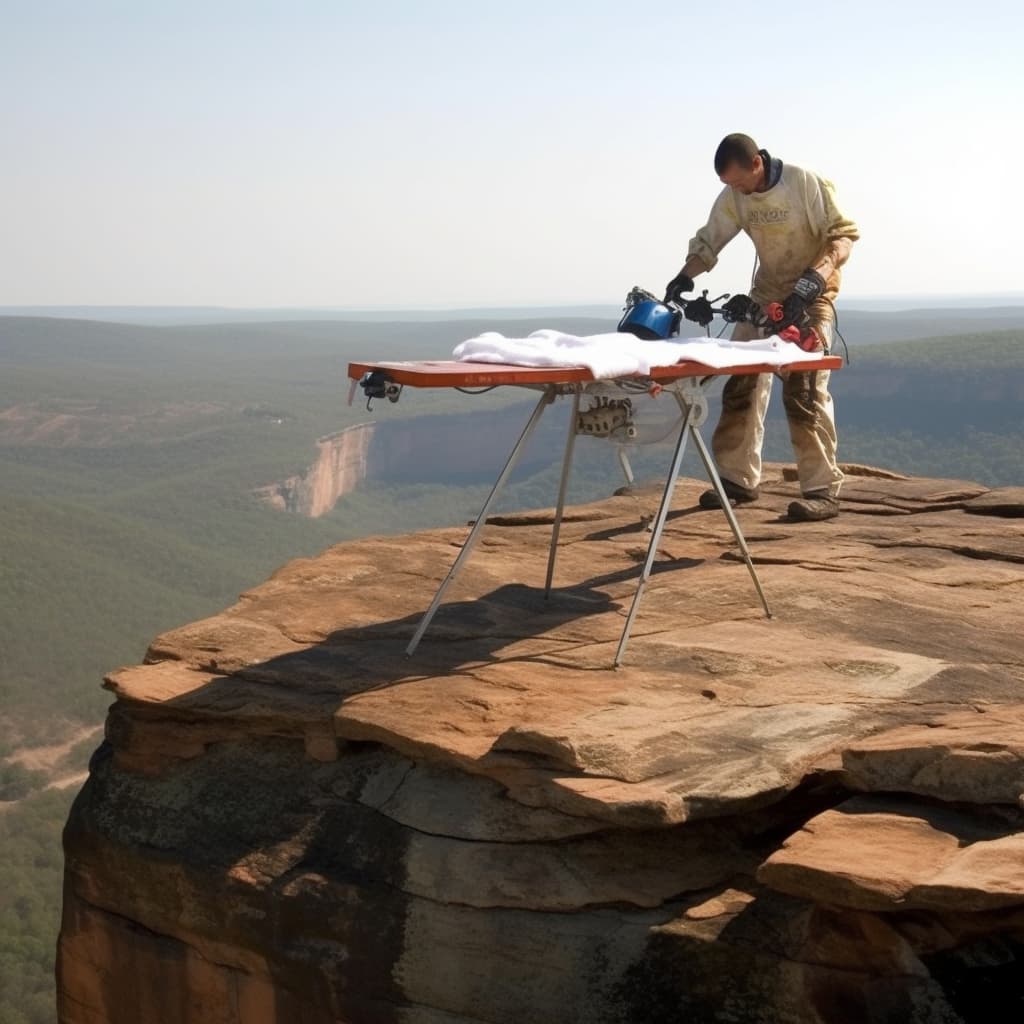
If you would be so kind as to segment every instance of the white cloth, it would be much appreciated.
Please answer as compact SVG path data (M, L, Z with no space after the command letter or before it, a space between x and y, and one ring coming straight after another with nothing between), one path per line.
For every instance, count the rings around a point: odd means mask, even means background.
M739 342L703 337L673 340L644 340L627 333L616 332L585 336L569 335L553 329L541 329L524 338L508 338L496 332L488 332L462 342L454 350L453 355L460 361L543 367L587 367L597 380L649 373L652 367L673 365L685 361L695 361L714 368L760 364L779 366L813 358L795 344L774 338L748 342Z

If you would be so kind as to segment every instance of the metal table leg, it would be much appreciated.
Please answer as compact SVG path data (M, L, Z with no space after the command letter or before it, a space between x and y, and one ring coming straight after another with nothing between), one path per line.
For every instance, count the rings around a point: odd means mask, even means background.
M554 389L549 386L545 390L507 460L480 512L460 552L434 597L433 601L421 620L405 652L408 657L414 652L440 604L446 590L471 552L493 504L515 465L521 452L540 419L545 407L552 402L555 396Z
M709 478L717 493L725 514L744 559L768 619L772 617L749 551L732 507L723 487L720 476L700 433L696 428L693 432L695 444L699 452Z
M568 482L574 450L580 399L580 392L578 388L573 394L573 400L570 414L567 438L561 474L557 505L553 525L544 593L545 599L549 597L552 585L560 528L563 516Z
M656 556L661 535L671 503L686 445L687 434L691 432L691 422L697 415L698 409L697 405L689 405L687 409L680 431L671 467L666 482L661 501L653 527L653 531L645 562L613 663L617 668L622 662L633 623Z
M634 476L628 456L623 448L618 448L618 459L626 480L627 486L631 486L634 482Z

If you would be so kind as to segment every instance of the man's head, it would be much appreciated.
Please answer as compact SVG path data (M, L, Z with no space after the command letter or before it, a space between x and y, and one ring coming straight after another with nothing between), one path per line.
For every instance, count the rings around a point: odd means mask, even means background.
M766 169L758 146L752 138L744 134L735 133L729 135L719 144L714 157L715 170L723 184L727 185L747 195L760 190L764 186Z

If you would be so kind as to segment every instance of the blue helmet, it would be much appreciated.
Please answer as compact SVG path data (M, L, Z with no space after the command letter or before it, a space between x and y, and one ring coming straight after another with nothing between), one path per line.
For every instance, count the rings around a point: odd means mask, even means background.
M649 297L632 303L627 299L626 310L617 327L618 332L631 333L640 338L650 340L666 339L678 333L681 320L680 312L653 298Z

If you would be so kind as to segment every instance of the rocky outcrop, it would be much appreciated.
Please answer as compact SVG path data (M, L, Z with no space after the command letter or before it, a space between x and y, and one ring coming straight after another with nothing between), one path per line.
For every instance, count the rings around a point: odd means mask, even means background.
M333 509L339 498L355 489L367 476L367 454L376 424L370 422L355 425L321 438L317 442L318 456L304 474L290 477L281 482L256 489L256 496L263 502L275 508L311 518L318 518Z
M995 1024L1019 1020L1024 990L1024 548L1018 491L991 492L968 482L873 476L862 468L848 479L840 520L799 526L782 518L794 486L777 470L761 502L738 510L775 617L764 618L722 515L697 510L698 481L682 481L623 668L609 667L648 537L644 525L658 493L644 490L569 511L561 533L555 592L542 599L550 513L504 516L489 527L412 660L402 656L411 631L466 535L463 528L348 543L286 566L224 613L158 637L143 664L112 673L107 735L66 826L66 892L58 961L62 1024L166 1024L644 1022Z

